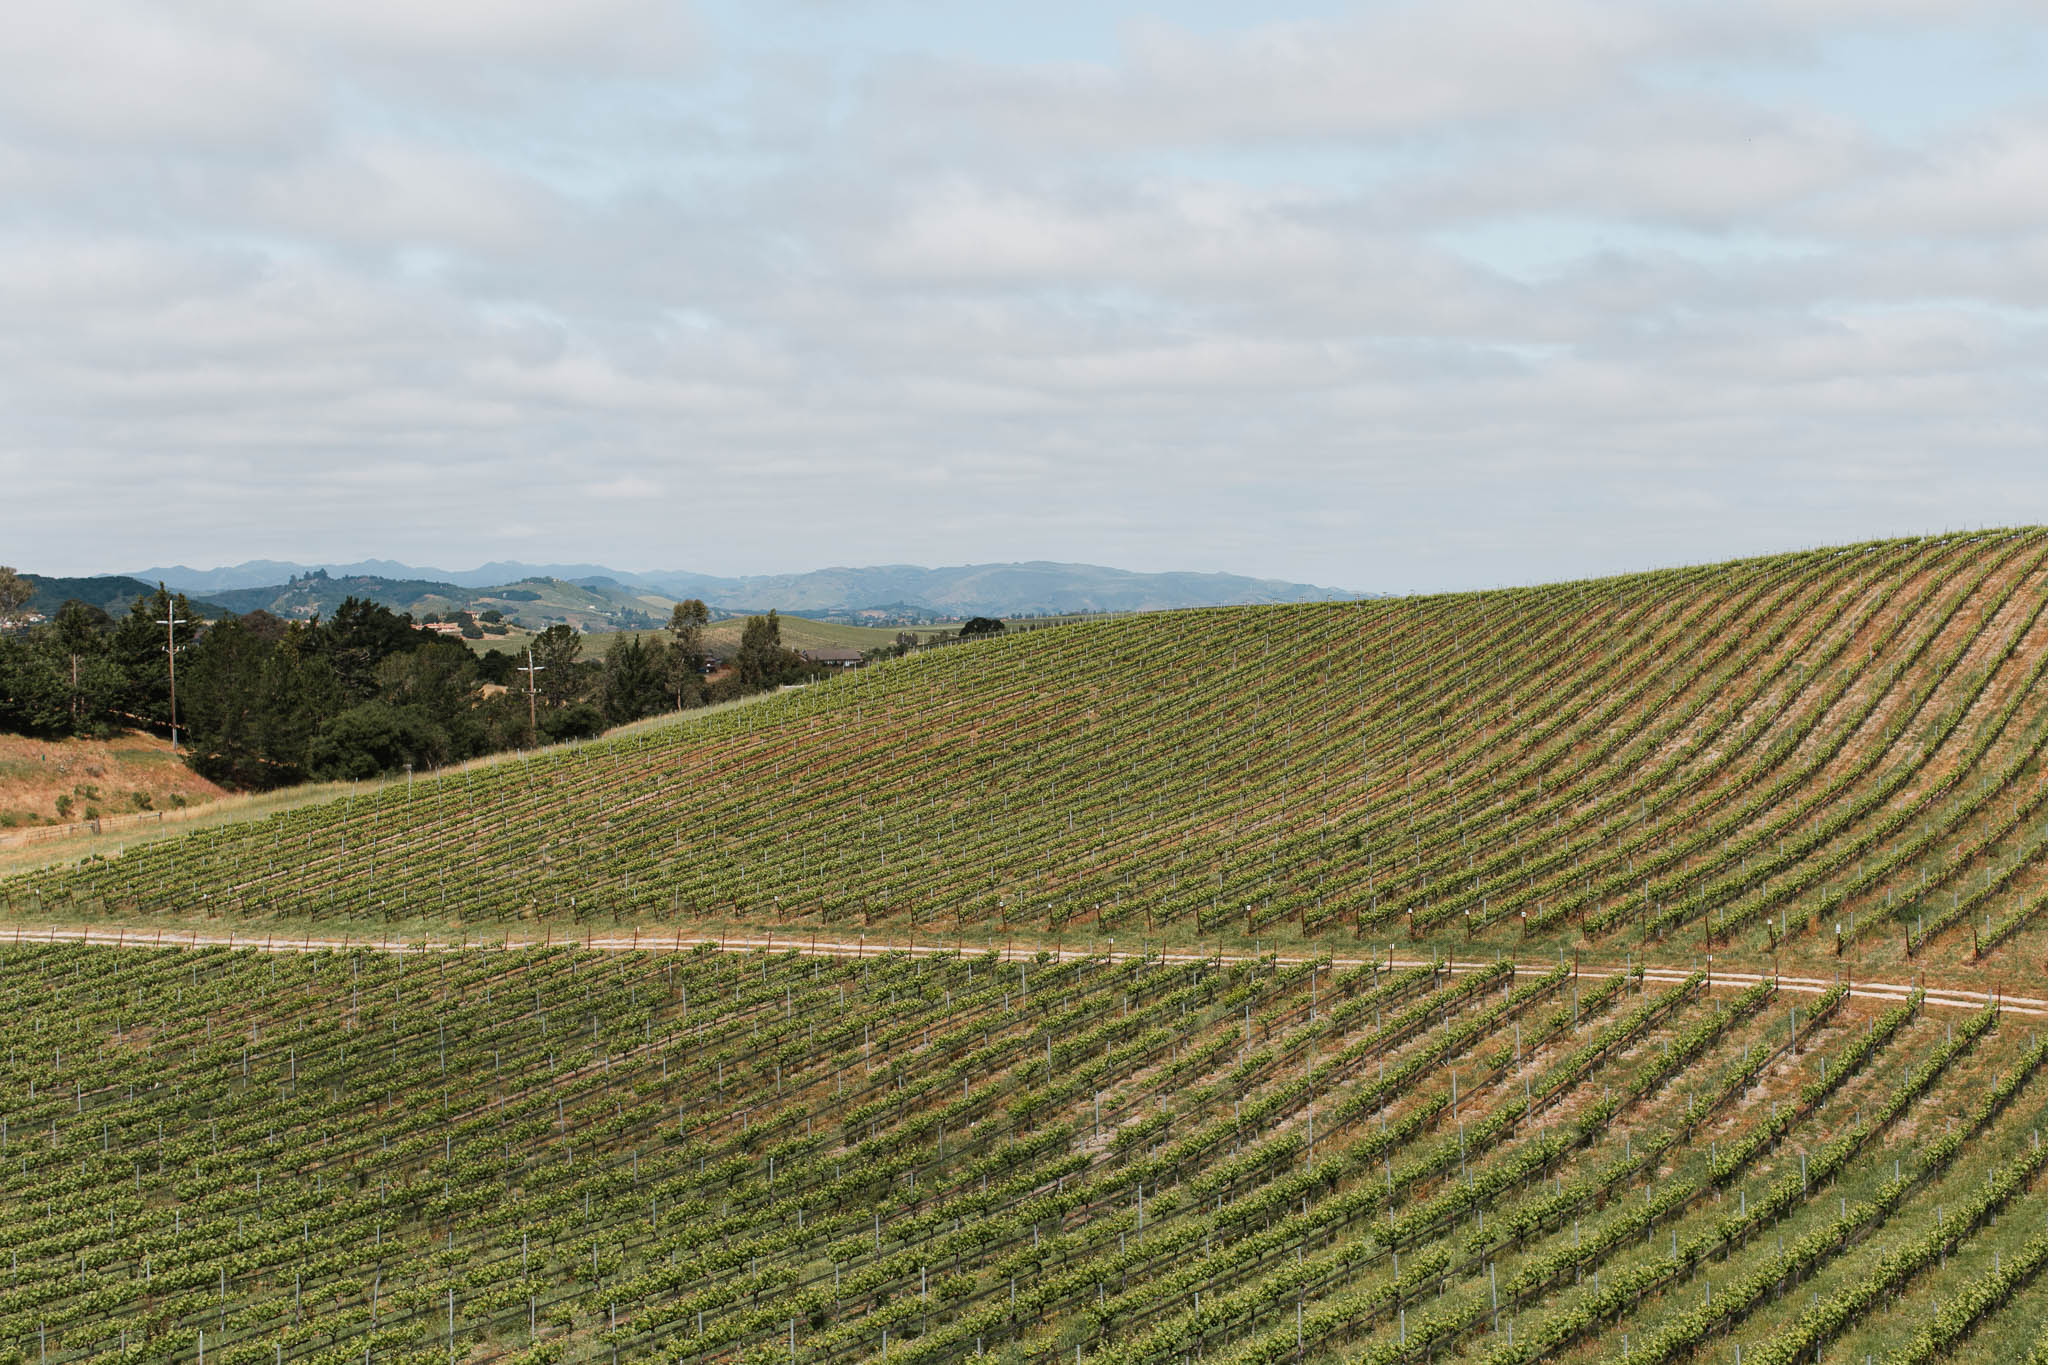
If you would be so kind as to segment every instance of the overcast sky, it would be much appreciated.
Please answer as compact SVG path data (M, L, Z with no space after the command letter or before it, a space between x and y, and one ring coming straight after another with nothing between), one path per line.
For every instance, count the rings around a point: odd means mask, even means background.
M921 0L70 0L15 9L0 47L0 561L43 572L382 556L455 568L497 557L750 574L862 563L1068 558L1141 569L1217 569L1371 590L1479 586L1708 559L1887 534L2048 521L2048 25L2042 5L1936 0L1460 0L1356 4L978 5Z

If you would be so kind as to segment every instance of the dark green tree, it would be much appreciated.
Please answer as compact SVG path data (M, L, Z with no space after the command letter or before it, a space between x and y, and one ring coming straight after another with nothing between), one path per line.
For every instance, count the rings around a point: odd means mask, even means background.
M477 664L474 654L464 645L443 637L423 641L418 647L386 659L377 669L378 698L396 707L412 708L428 718L447 738L449 754L457 759L481 753L485 742L481 723L473 716L477 685Z
M18 616L22 614L35 591L32 583L21 576L10 566L0 565L0 627L12 626Z
M480 697L471 713L480 730L483 751L492 752L520 747L533 741L528 728L528 701L522 690L509 690L489 697Z
M671 637L670 673L677 710L701 703L704 691L703 679L707 657L704 642L704 631L710 620L709 608L702 600L693 598L678 602L673 609L667 628Z
M21 634L0 633L0 729L22 734L53 736L69 732L72 724L71 698L64 671L57 666L55 655Z
M113 626L112 618L102 609L73 598L62 603L47 629L48 644L68 674L72 732L81 733L106 729L106 716L119 690L118 674L108 659L108 638Z
M757 691L804 679L815 673L797 652L782 648L778 614L772 609L766 616L749 616L743 629L741 643L733 661L737 684L744 690Z
M137 598L108 638L108 652L121 681L114 707L120 720L167 731L171 720L168 645L174 641L181 661L204 623L183 594L169 594L160 583L157 592ZM169 629L160 622L174 618L179 623Z
M613 645L604 661L600 697L601 708L607 724L617 725L660 712L668 706L668 671L660 646L637 636L626 636Z
M541 721L542 739L551 742L593 738L604 731L604 718L598 707L587 701L577 701L543 714Z
M309 773L309 746L322 725L343 707L342 692L311 625L294 624L269 652L259 682L262 697L257 712L260 733L256 745L267 761L266 784L279 785L303 780Z
M230 615L212 624L181 659L180 713L187 734L189 761L196 770L212 779L239 786L267 786L269 774L262 747L263 672L274 647L239 617Z
M350 596L321 627L323 643L331 669L351 704L370 700L377 695L376 670L386 659L411 649L431 637L430 633L415 631L409 619L376 602Z
M509 687L521 676L516 671L519 664L523 663L523 654L516 656L494 648L483 652L478 661L478 677L481 682Z
M242 625L267 645L277 645L295 628L305 628L260 608L244 614L240 618Z
M556 624L532 638L531 642L532 662L543 670L533 680L542 706L552 709L567 705L583 696L588 677L579 661L582 648L582 638L567 625Z
M422 770L446 761L449 755L449 738L421 708L373 701L345 710L323 726L308 745L308 766L311 776L324 780L362 779L398 769L409 763Z

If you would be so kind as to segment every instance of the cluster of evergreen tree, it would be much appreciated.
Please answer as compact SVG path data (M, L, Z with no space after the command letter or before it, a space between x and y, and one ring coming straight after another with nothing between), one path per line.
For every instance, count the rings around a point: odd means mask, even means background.
M700 601L677 606L665 639L636 637L617 641L602 661L582 658L583 638L566 626L555 626L531 641L531 656L494 650L479 656L461 641L415 627L411 619L372 601L350 598L325 620L286 621L262 611L205 621L186 598L160 589L117 619L98 607L70 600L45 624L0 632L0 730L45 736L101 734L130 725L168 733L173 717L168 649L176 649L176 721L192 767L217 781L244 788L372 776L411 765L422 771L493 751L593 735L608 727L672 709L703 705L816 675L801 657L781 647L775 614L750 619L734 667L716 682L708 681L703 631L710 614Z

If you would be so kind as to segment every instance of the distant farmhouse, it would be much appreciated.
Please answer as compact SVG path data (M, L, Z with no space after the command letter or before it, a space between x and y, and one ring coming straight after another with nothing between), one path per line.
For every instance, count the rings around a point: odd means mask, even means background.
M828 647L801 651L801 655L806 662L833 670L856 669L864 666L866 660L861 651L843 648Z

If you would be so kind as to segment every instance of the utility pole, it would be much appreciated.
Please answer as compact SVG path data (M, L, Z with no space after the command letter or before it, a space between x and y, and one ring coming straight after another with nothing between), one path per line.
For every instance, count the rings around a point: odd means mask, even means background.
M526 647L527 664L517 670L528 673L529 691L529 711L530 735L537 739L537 712L535 699L534 676L538 671L544 671L546 666L533 664L530 642Z
M176 618L175 609L167 593L166 598L168 616L156 623L165 625L167 630L167 653L169 660L170 714L171 742L174 753L178 746L178 734L175 689L175 626L188 623L186 618Z

